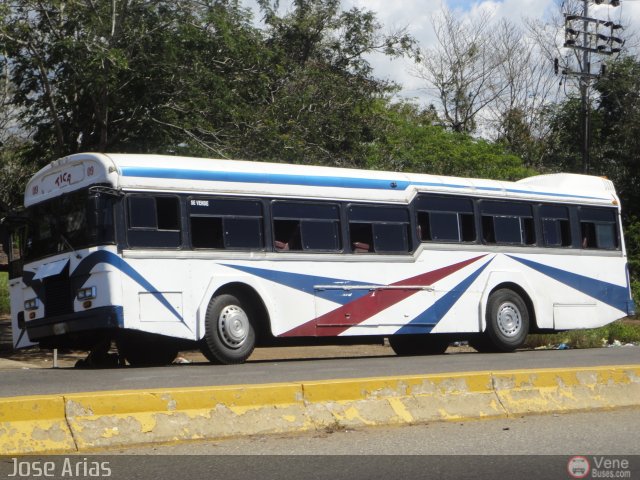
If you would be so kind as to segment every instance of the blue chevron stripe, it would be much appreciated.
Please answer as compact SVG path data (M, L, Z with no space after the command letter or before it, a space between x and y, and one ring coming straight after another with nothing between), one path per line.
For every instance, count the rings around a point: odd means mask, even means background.
M579 291L601 302L623 311L627 314L627 308L630 300L631 300L628 286L621 286L563 270L526 259L510 255L507 256L555 280Z
M396 334L404 334L429 333L448 312L468 289L495 257L494 257L487 262L458 284L452 289L438 300L430 307L394 333Z
M337 287L346 286L354 286L362 283L349 280L286 272L252 267L229 264L224 264L224 266L242 271L291 288L343 305L359 298L370 292L367 290L315 290L314 286L321 285L333 285ZM378 285L371 283L367 283L367 285Z

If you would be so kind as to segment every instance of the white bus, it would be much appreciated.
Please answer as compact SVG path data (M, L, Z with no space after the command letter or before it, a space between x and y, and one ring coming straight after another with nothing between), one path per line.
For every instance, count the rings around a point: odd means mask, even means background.
M528 333L599 327L633 312L618 198L611 182L603 178L571 174L541 175L513 182L309 166L166 156L86 153L61 158L42 169L27 184L23 217L7 219L14 248L8 248L12 317L16 348L34 342L45 348L79 347L89 349L114 341L131 365L171 363L179 349L197 346L211 362L228 364L244 362L257 345L382 342L386 337L397 355L442 353L453 339L467 339L479 350L512 351L522 345Z

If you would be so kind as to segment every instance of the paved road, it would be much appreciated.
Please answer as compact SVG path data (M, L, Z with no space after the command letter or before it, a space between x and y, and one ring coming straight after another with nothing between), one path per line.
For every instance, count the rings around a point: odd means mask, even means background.
M384 480L409 478L418 479L571 479L567 469L572 456L585 456L590 468L589 478L640 478L640 446L637 441L640 428L640 410L613 411L448 423L434 423L414 426L314 432L309 434L284 436L263 436L241 439L162 446L120 449L93 456L84 455L49 458L57 472L61 472L65 461L72 465L77 463L109 468L112 480L216 479L234 480L255 479L323 479ZM0 478L5 478L13 469L14 459L0 460ZM26 456L23 461L41 460ZM605 461L614 468L604 468Z
M634 364L640 364L640 347L576 350L538 351L523 351L505 354L460 353L420 357L400 357L394 356L270 361L256 361L234 366L217 366L206 364L175 365L158 368L137 368L127 367L104 370L50 369L8 370L0 371L0 397L36 394L81 392L102 390L245 384L327 379L422 374L469 371L591 366Z

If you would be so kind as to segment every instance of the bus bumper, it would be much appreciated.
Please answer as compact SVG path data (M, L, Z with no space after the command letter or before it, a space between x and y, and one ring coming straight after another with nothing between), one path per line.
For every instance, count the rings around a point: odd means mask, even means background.
M54 337L66 336L88 332L119 328L123 326L123 308L120 306L105 306L81 312L34 320L26 322L27 333L30 340L36 342Z

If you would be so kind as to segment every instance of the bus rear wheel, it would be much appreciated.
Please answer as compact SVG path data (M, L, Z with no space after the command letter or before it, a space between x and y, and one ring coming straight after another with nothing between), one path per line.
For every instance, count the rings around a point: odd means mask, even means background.
M449 344L448 339L434 334L426 335L396 335L388 337L389 343L396 355L403 356L432 355L441 354L445 352Z
M486 334L491 343L498 351L507 352L513 351L524 344L529 330L529 312L526 304L519 294L509 289L500 289L491 294L488 301L486 313Z
M236 364L243 363L251 354L255 348L256 338L255 322L256 314L250 303L246 301L239 295L227 294L222 294L212 298L208 306L205 319L205 334L201 348L202 352L211 363L222 364Z

